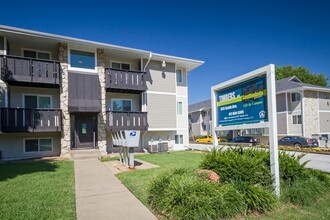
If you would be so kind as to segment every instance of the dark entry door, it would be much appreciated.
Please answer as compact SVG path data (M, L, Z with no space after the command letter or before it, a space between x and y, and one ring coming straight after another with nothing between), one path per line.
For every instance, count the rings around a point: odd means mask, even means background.
M76 144L76 148L93 148L94 146L94 140L96 145L97 131L97 122L96 118L97 118L95 114L77 114L75 117L75 124Z

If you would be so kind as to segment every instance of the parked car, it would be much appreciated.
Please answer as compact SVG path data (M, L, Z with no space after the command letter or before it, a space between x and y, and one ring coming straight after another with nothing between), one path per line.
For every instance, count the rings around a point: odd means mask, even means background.
M211 143L213 142L213 138L212 135L205 135L207 136L203 136L201 137L196 139L196 143ZM220 139L218 136L218 140L220 143Z
M259 140L253 137L249 136L239 136L237 137L236 137L230 140L229 142L236 143L252 143L254 145L259 143Z
M285 146L303 147L318 147L319 145L318 140L313 138L309 138L300 136L286 136L284 137L278 141L278 145Z

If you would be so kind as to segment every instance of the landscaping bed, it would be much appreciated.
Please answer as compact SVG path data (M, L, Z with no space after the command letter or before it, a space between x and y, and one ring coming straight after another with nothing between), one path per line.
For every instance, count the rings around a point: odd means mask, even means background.
M300 213L299 219L309 219L311 216L316 219L327 219L330 215L330 211L326 205L330 203L329 186L329 176L319 171L304 168L304 164L299 163L300 157L290 156L280 152L281 189L282 194L280 199L276 198L272 191L269 167L269 152L258 149L247 149L239 148L225 151L213 151L209 153L179 152L137 156L138 158L160 166L161 168L117 174L121 181L147 206L160 218L169 219L211 219L244 217L251 218L259 218L276 219L280 215L282 219L291 217L291 213ZM209 180L207 174L197 171L202 169L213 170L220 176L219 182ZM318 208L314 204L318 202Z
M15 162L0 163L0 219L76 219L75 202L74 177L74 172L73 161L61 161L43 160L45 161Z

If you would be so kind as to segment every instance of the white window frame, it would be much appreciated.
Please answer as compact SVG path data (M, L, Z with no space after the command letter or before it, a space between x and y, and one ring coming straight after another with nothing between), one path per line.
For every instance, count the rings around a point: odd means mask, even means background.
M122 71L122 64L126 64L129 65L129 71L133 70L132 69L132 67L131 63L127 62L118 61L114 60L110 60L110 66L112 69L112 64L115 63L119 63L120 64L120 68Z
M38 54L39 52L44 53L45 53L49 54L49 60L52 60L52 53L49 51L39 50L28 48L22 48L21 51L22 57L24 57L24 51L32 51L37 53L37 57L35 58L31 58L34 59L41 59L39 58L38 58Z
M292 124L295 125L301 125L302 123L302 115L297 115L292 115ZM297 123L295 123L295 119L293 118L297 117L296 118ZM299 116L300 116L300 119L301 123L299 123Z
M177 115L184 115L183 104L183 102L181 101L177 101ZM179 108L181 102L181 113L179 112Z
M297 92L293 92L295 93L291 93L291 103L300 102L302 99L302 94ZM297 96L295 95L298 94L299 94L300 98L300 100L297 100L293 101L293 96ZM295 97L295 98L296 98L297 97Z
M184 78L183 75L184 77L183 71L184 70L180 68L176 68L176 80L177 84L182 85L184 81L183 78ZM178 81L177 70L180 70L181 72L181 81L182 82Z
M79 47L70 47L69 45L68 49L67 54L68 52L68 70L71 71L85 72L92 73L97 73L97 53L96 49L91 50L85 49L83 49ZM71 50L75 50L84 52L93 53L94 53L94 61L95 67L94 69L90 69L75 67L71 67Z
M32 154L46 152L53 152L54 147L53 147L54 141L53 143L53 138L49 137L44 137L42 138L23 138L23 152L27 154ZM25 141L27 140L38 140L38 151L26 151L26 146L24 145L26 145ZM42 139L50 139L51 141L51 147L52 149L49 151L40 151L40 140L44 140Z
M174 140L176 145L183 145L183 138L183 134L175 134ZM177 138L176 140L177 135L178 137L179 143L176 143ZM180 140L182 140L182 143L180 143ZM182 139L180 138L181 136L182 138Z
M49 97L50 99L50 108L47 109L52 109L53 107L53 96L51 95L47 95L31 94L22 94L22 105L24 109L25 107L25 96L36 96L37 98L37 104L38 108L36 109L39 109L39 97Z
M131 105L131 111L129 112L134 112L132 111L133 107L133 103L132 99L126 99L115 98L111 99L111 111L114 111L113 104L114 101L130 101Z

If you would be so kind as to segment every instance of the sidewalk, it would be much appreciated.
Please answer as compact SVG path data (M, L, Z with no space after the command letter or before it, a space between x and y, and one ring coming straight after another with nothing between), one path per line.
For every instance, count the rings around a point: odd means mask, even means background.
M95 220L102 219L118 219L122 220L129 219L144 220L153 219L157 219L110 171L96 158L86 158L82 159L78 159L74 160L76 195L76 205L77 219L80 220L91 219Z

